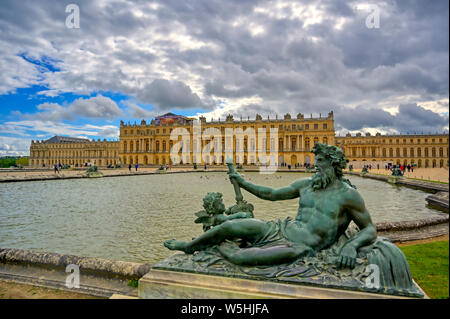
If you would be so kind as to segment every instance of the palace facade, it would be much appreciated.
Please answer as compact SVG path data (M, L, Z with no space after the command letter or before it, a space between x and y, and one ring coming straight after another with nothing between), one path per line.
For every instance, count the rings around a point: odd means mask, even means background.
M45 141L31 141L29 165L33 167L51 167L56 164L78 166L83 166L87 164L102 166L114 165L119 163L119 141L92 140L81 138L59 136L55 136Z
M299 164L314 163L314 154L310 151L316 142L337 146L343 149L348 159L355 164L355 168L365 163L380 164L415 164L419 167L447 167L449 152L449 134L421 135L382 135L378 132L374 137L369 133L335 137L333 112L329 112L326 117L306 117L300 113L293 117L286 113L283 118L263 119L258 113L255 119L234 119L232 115L228 115L225 120L208 121L202 116L198 121L193 118L169 113L153 118L149 124L144 119L138 124L120 122L120 141L94 140L57 136L45 141L32 141L30 148L30 167L52 166L57 163L79 166L90 164L100 166L117 165L133 165L190 164L194 163L214 165L224 163L227 156L233 156L234 162L248 165L265 163L270 156L276 165L287 164L292 165ZM178 151L178 158L171 158L173 148Z
M234 162L245 164L256 164L266 162L267 158L273 154L277 154L275 161L277 165L284 163L294 165L298 163L310 163L314 162L314 156L311 152L312 146L318 142L334 145L335 140L333 112L329 112L328 117L306 118L300 113L293 119L289 113L281 119L264 119L257 114L255 120L245 119L235 120L232 115L227 116L225 121L208 121L202 116L197 125L193 125L195 119L169 113L156 118L149 123L143 120L140 124L126 124L121 121L120 130L120 150L119 155L123 164L171 164L173 161L170 155L170 151L177 142L179 147L185 147L188 151L184 155L180 149L181 163L188 164L192 163L223 164L227 154L232 154ZM179 130L178 139L170 139L174 129ZM271 130L277 130L277 134L271 134ZM232 132L231 137L226 132Z
M367 132L364 136L358 132L355 137L348 133L345 137L336 137L336 145L344 150L346 156L351 162L379 164L408 165L416 164L420 168L426 168L447 167L449 158L449 134L391 135L382 135L378 133L374 136Z

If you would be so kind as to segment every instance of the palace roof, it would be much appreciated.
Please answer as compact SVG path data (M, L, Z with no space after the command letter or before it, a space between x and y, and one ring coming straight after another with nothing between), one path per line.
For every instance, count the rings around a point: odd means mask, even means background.
M70 137L62 136L55 136L43 142L46 143L72 143L89 142L89 139L83 138Z

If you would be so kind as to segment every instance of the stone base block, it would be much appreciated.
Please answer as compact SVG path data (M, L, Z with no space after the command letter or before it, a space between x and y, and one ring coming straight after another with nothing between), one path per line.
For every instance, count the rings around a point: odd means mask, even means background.
M139 280L139 285L138 292L139 298L148 299L250 299L258 298L259 299L271 298L278 299L289 299L293 298L306 299L404 299L409 297L404 297L338 289L316 287L307 285L289 284L267 281L256 280L210 275L165 270L153 269Z

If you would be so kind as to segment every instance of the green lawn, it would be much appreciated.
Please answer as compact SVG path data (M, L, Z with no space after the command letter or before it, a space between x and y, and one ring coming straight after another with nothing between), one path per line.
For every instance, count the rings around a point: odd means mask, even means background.
M427 294L431 298L449 298L449 240L444 241L438 241L430 243L407 246L400 247L408 260L413 278Z

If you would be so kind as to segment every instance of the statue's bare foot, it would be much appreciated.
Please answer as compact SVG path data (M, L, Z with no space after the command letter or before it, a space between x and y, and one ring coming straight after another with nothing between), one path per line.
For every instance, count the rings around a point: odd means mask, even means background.
M180 241L175 239L171 239L164 242L164 246L171 250L178 250L183 251L186 253L191 253L190 249L188 249L188 242Z

